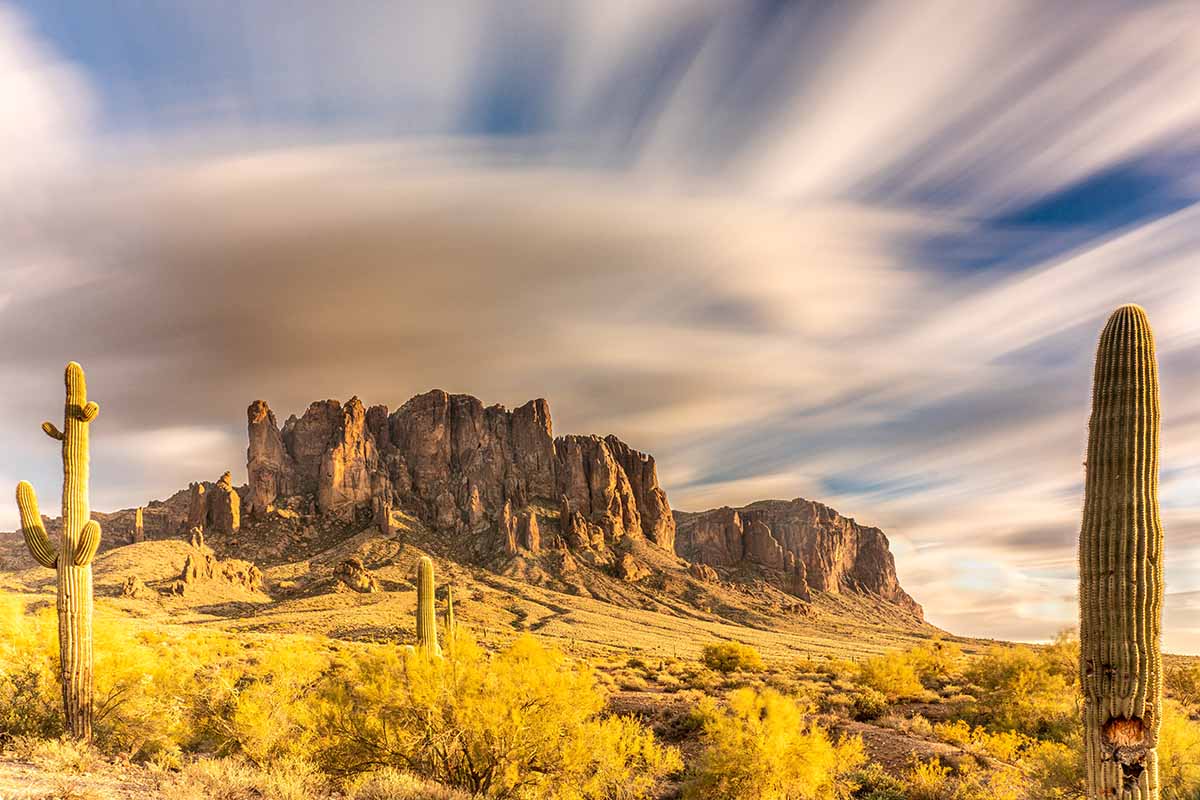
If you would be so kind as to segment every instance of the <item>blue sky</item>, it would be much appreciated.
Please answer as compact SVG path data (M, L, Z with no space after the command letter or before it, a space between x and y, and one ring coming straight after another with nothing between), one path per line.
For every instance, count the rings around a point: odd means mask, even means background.
M1194 312L1200 296L1200 14L1192 4L596 2L337 3L117 2L102 5L55 2L0 4L0 146L3 339L23 343L4 352L0 439L12 455L0 478L50 484L57 468L38 431L68 358L83 360L106 415L96 434L96 507L127 507L230 468L244 475L244 406L260 396L285 416L317 398L359 396L394 406L434 385L510 405L547 396L558 432L612 432L656 456L673 505L684 510L797 495L820 500L890 533L903 582L939 624L959 633L1039 640L1074 621L1074 558L1093 347L1107 313L1124 301L1144 304L1159 335L1164 405L1163 494L1169 553L1168 647L1200 653L1200 427L1200 327ZM15 509L3 504L0 525L15 523Z

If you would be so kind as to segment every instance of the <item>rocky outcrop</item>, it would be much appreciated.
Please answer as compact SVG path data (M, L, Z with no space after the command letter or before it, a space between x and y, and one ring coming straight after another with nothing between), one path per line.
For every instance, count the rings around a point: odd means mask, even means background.
M778 587L803 599L812 591L861 594L878 597L921 616L923 610L900 586L886 535L878 528L863 526L824 505L797 498L791 501L766 500L737 509L726 507L698 513L676 512L676 552L682 557L697 564L720 568L745 568L760 572Z
M128 576L122 584L120 594L121 597L133 599L146 599L154 596L154 592L148 588L142 580L135 576Z
M287 497L296 493L296 488L290 484L296 469L286 449L274 415L265 402L256 400L248 409L248 426L249 442L247 466L250 490L247 500L248 511L261 514L267 510L276 497Z
M263 574L253 563L238 559L219 560L209 548L194 548L187 556L179 579L170 584L169 592L173 594L185 595L203 583L216 582L240 588L250 592L257 592L263 590Z
M203 528L211 533L222 534L232 534L240 529L240 513L241 503L239 495L232 485L231 473L227 471L221 477L208 495L207 523Z
M573 436L554 438L548 404L539 398L510 412L501 406L484 406L477 398L434 391L417 396L390 414L385 406L364 407L356 397L344 404L331 400L311 404L302 417L290 417L278 431L273 413L262 400L248 406L249 508L259 514L291 494L313 498L319 514L351 514L364 507L378 520L384 503L417 517L432 528L457 535L481 556L497 552L534 554L562 543L588 551L599 560L613 564L616 546L627 539L642 539L672 553L676 525L651 457L630 448L615 437ZM562 509L557 531L542 529L534 505Z
M380 589L377 580L366 568L360 559L351 557L338 563L334 570L334 577L347 587L357 592L364 593L377 593Z
M241 501L239 493L232 485L231 473L226 471L215 484L193 483L189 485L189 499L185 530L192 531L198 528L211 534L229 535L240 530L241 512Z

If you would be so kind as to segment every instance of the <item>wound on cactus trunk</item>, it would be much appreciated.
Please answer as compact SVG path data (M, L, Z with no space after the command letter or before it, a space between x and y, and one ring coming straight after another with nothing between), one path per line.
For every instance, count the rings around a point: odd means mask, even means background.
M1160 640L1163 591L1163 539L1157 496L1159 465L1159 395L1154 340L1145 312L1138 306L1123 306L1112 314L1101 336L1096 359L1086 467L1085 497L1079 549L1080 567L1081 685L1084 696L1084 737L1088 774L1088 797L1094 800L1153 800L1159 799L1158 740L1161 717L1162 667Z

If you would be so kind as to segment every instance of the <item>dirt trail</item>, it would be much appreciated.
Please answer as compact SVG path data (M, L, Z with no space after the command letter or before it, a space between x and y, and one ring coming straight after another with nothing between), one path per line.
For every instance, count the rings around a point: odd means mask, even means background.
M48 770L30 762L8 757L0 757L0 800L157 800L171 795L164 787L160 788L160 777L144 769L104 763L94 771L81 774L66 774Z

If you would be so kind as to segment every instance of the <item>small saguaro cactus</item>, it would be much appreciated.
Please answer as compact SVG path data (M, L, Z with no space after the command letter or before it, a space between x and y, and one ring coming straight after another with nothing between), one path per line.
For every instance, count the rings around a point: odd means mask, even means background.
M1158 745L1162 701L1161 616L1163 596L1163 538L1158 501L1160 408L1154 338L1144 310L1129 304L1114 311L1103 331L1097 352L1088 443L1084 507L1080 538L1080 679L1084 697L1084 735L1090 800L1159 800Z
M143 508L139 506L136 510L135 515L135 524L132 539L133 543L139 543L145 541L143 512Z
M441 656L441 651L438 642L436 623L434 569L432 560L427 556L422 556L419 563L418 572L416 623L417 648L430 655Z
M71 361L65 369L66 398L63 431L50 422L44 422L41 427L50 438L61 441L64 479L62 498L62 531L57 547L50 541L43 523L33 487L24 480L17 485L16 494L24 538L29 551L38 564L57 571L57 602L62 692L67 730L76 738L90 741L92 733L93 693L92 619L93 611L92 561L99 546L101 526L90 518L88 485L89 479L89 425L99 414L98 404L87 400L85 374L79 364Z
M446 590L446 606L444 618L447 637L452 640L455 634L455 622L452 586L447 585Z

